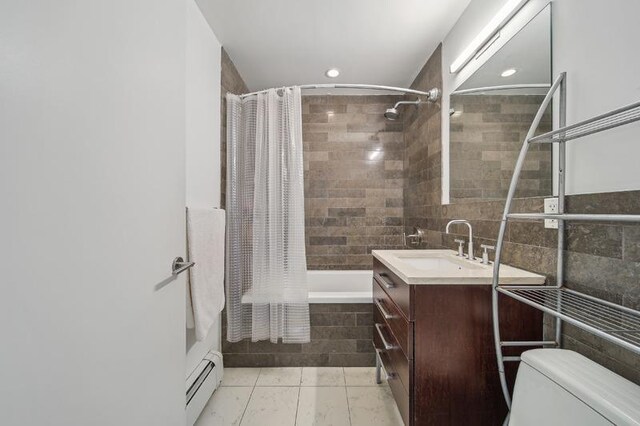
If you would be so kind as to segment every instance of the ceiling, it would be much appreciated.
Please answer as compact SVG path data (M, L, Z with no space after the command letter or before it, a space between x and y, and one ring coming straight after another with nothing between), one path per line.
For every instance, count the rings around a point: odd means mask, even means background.
M364 83L408 87L430 55L452 27L470 0L225 0L196 0L205 17L251 90L290 85L322 83ZM341 71L339 78L329 79L323 74L333 66Z

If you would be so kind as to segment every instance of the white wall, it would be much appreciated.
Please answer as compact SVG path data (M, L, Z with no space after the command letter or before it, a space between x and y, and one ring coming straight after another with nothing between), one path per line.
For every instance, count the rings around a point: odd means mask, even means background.
M220 180L221 176L220 157L220 128L221 46L199 9L194 0L187 0L186 90L186 191L187 207L220 207ZM209 349L220 350L220 321L213 326L208 337L202 342L196 342L193 329L187 329L187 375L191 372Z
M200 11L194 0L187 0L186 102L187 186L187 205L191 207L220 207L220 120L221 60L221 45Z
M552 18L553 26L553 68L556 74L562 71L567 71L567 122L570 124L627 104L640 100L640 57L637 53L640 40L640 26L637 21L640 11L640 2L624 0L558 0L553 2ZM567 144L567 183L568 193L589 193L640 189L640 168L637 162L640 157L640 125L636 123L627 127L606 132L590 138Z
M568 73L567 123L572 123L640 99L640 57L634 55L640 35L640 28L634 20L640 13L640 3L623 0L553 0L552 5L552 65L554 77L564 70ZM567 194L640 189L640 174L636 165L640 147L636 140L640 133L640 127L636 124L631 128L605 133L597 138L606 143L597 144L596 137L569 144L567 163ZM449 109L448 95L485 62L488 57L505 43L511 35L547 4L547 0L531 0L502 32L501 38L477 60L470 62L458 75L449 73L449 65L504 4L507 0L473 0L443 42L443 112ZM443 162L443 203L449 203L449 117L444 113L442 118Z

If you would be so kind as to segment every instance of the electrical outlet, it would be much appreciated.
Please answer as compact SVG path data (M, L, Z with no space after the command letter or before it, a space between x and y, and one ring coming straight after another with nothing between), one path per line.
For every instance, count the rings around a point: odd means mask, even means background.
M557 196L552 198L545 198L544 203L544 214L558 214L558 200ZM558 229L558 220L554 219L545 219L545 228L550 229Z

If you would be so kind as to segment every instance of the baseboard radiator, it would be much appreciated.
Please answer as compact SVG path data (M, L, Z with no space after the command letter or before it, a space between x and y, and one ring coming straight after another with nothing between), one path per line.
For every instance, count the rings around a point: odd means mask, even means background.
M186 411L187 425L192 426L198 418L207 402L222 380L223 372L223 359L221 353L214 351L209 351L186 380Z

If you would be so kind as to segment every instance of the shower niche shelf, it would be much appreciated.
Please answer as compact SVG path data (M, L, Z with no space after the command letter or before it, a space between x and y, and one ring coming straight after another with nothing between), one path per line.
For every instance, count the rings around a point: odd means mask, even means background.
M596 297L566 288L564 279L565 221L640 223L640 214L583 214L565 213L565 202L566 142L575 141L581 138L632 123L640 121L640 101L568 126L566 125L566 74L562 72L554 82L541 105L523 143L514 171L506 200L497 242L493 276L493 308L494 338L500 379L507 407L511 407L511 399L507 385L504 363L521 361L519 356L504 356L503 349L510 347L528 348L533 347L562 346L562 326L565 322L640 355L640 312ZM518 220L558 219L557 273L555 285L541 286L517 286L499 285L501 256L506 229L509 221ZM518 181L530 146L539 143L557 143L558 168L557 172L558 214L530 213L512 213L511 208ZM499 298L501 294L533 307L555 317L555 339L542 341L502 341L500 334ZM544 112L550 104L556 91L559 95L559 129L534 136Z

